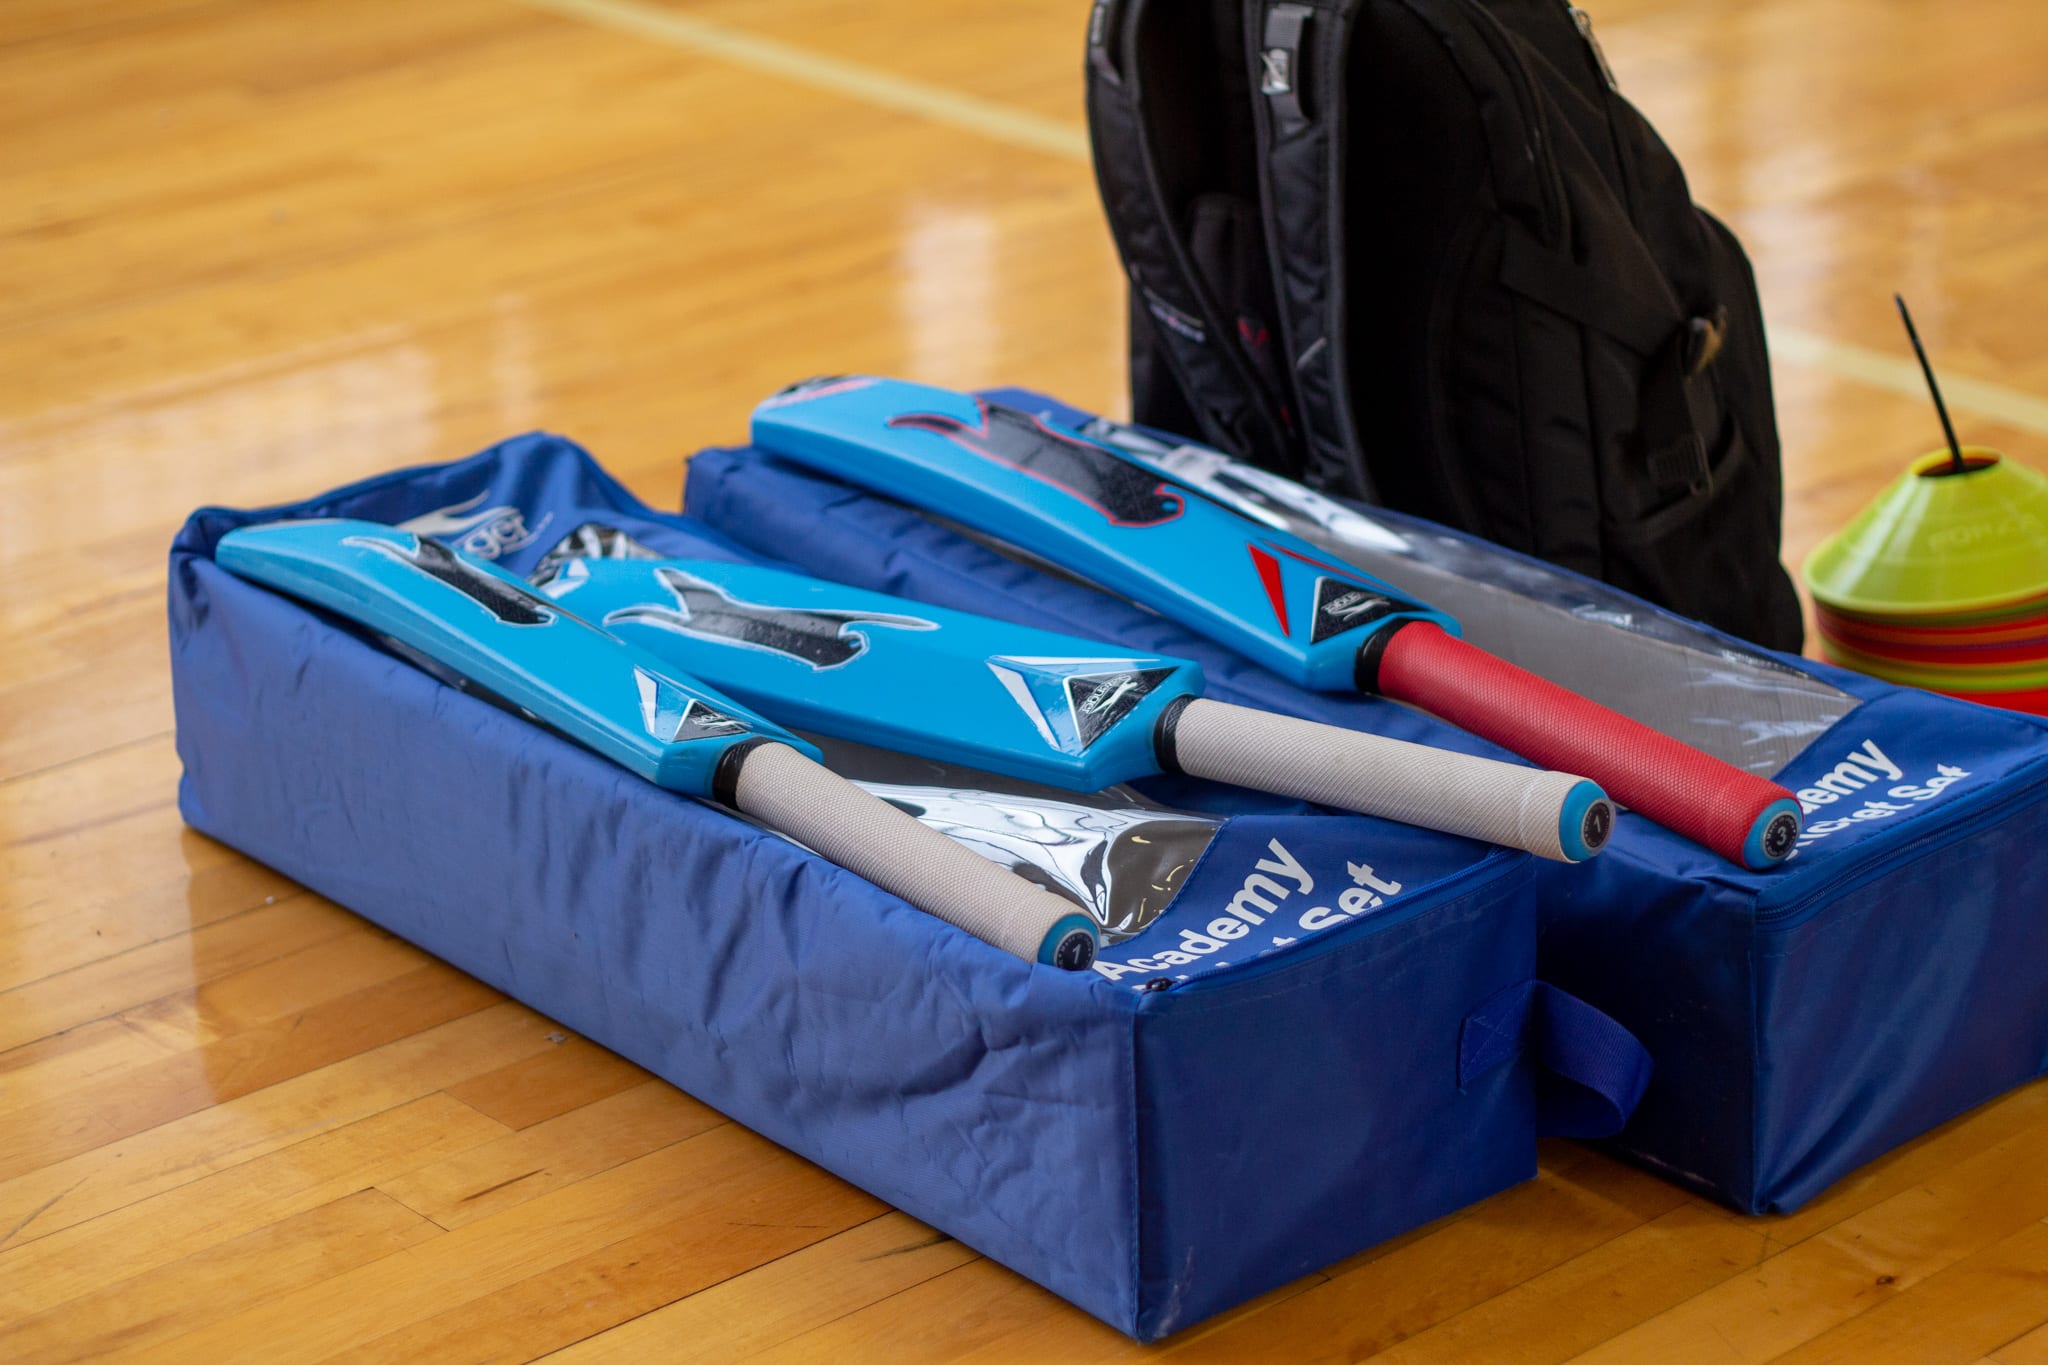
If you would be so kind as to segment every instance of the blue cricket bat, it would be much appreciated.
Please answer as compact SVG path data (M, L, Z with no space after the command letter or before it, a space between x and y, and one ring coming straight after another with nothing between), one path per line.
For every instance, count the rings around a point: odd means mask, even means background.
M964 524L1205 633L1299 685L1318 690L1362 690L1417 706L1553 769L1585 774L1631 808L1747 867L1766 868L1791 855L1800 832L1799 806L1789 792L1463 643L1452 619L1282 529L1251 520L1136 454L1046 424L1030 414L966 394L885 379L842 377L801 383L768 399L753 414L753 442L763 450Z
M1203 699L1200 666L1176 657L1128 654L1100 644L752 565L657 558L616 530L581 526L545 557L531 580L547 597L727 693L811 731L1084 792L1167 771L1223 781L1483 839L1565 862L1589 858L1605 843L1613 825L1613 808L1591 781Z
M221 538L214 556L222 567L355 620L438 663L658 786L745 812L924 910L1026 959L1077 970L1092 963L1098 941L1094 922L1070 903L972 852L817 764L817 749L665 662L597 628L502 570L411 532L357 520L300 520L239 529Z

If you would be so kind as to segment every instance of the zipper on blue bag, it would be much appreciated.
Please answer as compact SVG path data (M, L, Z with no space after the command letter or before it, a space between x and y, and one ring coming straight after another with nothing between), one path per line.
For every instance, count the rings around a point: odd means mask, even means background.
M1601 75L1610 89L1618 91L1618 81L1595 32L1592 18L1586 10L1567 1L1566 8L1574 25L1585 44L1589 49Z
M2022 792L2004 791L1996 781L1952 808L1951 818L1926 833L1911 837L1873 862L1842 871L1780 905L1758 904L1754 916L1755 923L1779 929L1790 928L1810 916L1821 904L1834 900L1842 891L1882 878L1936 846L1960 841L2015 814L2028 805L2037 804L2048 789L2048 780L2037 774ZM2048 761L2038 760L2021 771L2036 771L2048 768Z

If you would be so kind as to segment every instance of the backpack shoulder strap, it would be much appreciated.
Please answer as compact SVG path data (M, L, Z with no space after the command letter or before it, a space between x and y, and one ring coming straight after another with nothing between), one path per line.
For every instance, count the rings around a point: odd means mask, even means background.
M1275 289L1284 368L1291 378L1295 411L1304 449L1305 483L1377 501L1358 436L1345 369L1345 297L1343 224L1339 205L1345 167L1344 69L1359 0L1257 0L1246 7L1246 48L1251 57L1262 204Z
M1513 51L1509 35L1485 4L1467 0L1251 0L1246 9L1246 49L1251 53L1260 190L1273 266L1278 324L1311 483L1375 500L1369 413L1357 413L1349 368L1349 230L1344 207L1378 168L1354 161L1347 90L1357 71L1394 58L1358 45L1374 41L1366 4L1404 12L1433 34L1472 90L1499 202L1509 217L1550 244L1569 240L1568 209L1550 171L1538 95Z
M1285 470L1299 463L1294 440L1282 415L1283 400L1258 378L1235 340L1233 319L1227 318L1197 270L1189 243L1162 189L1147 114L1149 76L1138 58L1140 25L1147 20L1147 0L1095 0L1090 20L1086 82L1091 144L1099 189L1111 230L1131 283L1134 311L1148 314L1162 355L1199 422L1203 440L1256 463ZM1186 22L1185 14L1161 14L1158 22Z

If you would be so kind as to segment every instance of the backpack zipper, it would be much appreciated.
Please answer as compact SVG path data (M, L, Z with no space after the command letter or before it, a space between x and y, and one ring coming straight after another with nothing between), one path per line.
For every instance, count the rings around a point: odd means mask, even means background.
M1618 91L1618 82L1593 27L1593 20L1588 12L1567 0L1566 7L1576 28L1592 55L1603 78L1610 89Z
M1618 81L1595 32L1591 15L1584 9L1570 0L1563 0L1566 11L1589 52L1594 67L1613 97L1603 102L1602 110L1615 159L1622 203L1632 225L1636 223L1637 203L1637 177L1634 157L1629 144L1616 122L1614 101L1621 98Z

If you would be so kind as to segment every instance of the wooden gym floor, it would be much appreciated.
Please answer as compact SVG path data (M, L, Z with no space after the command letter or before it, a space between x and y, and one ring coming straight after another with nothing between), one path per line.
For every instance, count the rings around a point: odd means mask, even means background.
M1121 287L1086 165L1077 79L1084 0L786 0L8 0L0 10L0 970L0 1359L365 1360L932 1359L1235 1359L2048 1361L2048 1084L2021 1089L1859 1172L1792 1217L1745 1220L1575 1144L1548 1145L1537 1181L1335 1266L1149 1351L370 925L179 825L163 607L165 546L188 508L284 499L542 425L583 439L647 499L674 504L687 451L740 437L749 403L791 378L861 368L955 384L1024 381L1100 408L1121 407ZM1890 309L1895 286L1914 302L1967 434L2048 466L2048 22L2034 0L1609 0L1597 12L1619 74L1756 254L1775 340L1793 562L1937 434Z

